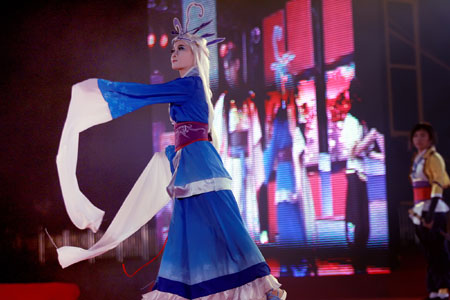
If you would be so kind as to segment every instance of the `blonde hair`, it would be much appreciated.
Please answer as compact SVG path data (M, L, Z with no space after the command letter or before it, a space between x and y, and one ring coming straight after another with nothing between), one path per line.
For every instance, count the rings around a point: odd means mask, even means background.
M218 149L218 144L217 137L214 130L213 126L214 116L214 110L211 99L212 97L212 92L210 88L210 67L209 50L207 46L207 42L204 38L188 33L184 34L181 40L178 36L172 40L172 45L177 41L186 41L191 48L193 52L194 56L194 66L199 70L199 75L202 79L205 96L208 107L208 121L209 133L211 134L212 142L216 149Z

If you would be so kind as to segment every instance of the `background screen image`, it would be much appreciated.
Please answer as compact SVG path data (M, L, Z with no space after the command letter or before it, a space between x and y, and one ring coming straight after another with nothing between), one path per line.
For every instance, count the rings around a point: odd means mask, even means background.
M213 58L213 103L215 107L215 129L219 139L219 153L233 180L233 191L244 222L251 237L258 245L276 276L309 276L389 273L387 253L388 244L387 209L385 179L384 136L364 120L364 99L357 98L357 67L354 62L352 8L350 0L335 1L321 0L321 22L311 16L315 8L308 0L287 1L284 6L259 19L249 20L251 26L229 29L217 20L217 35L227 40L210 50ZM153 125L153 150L160 151L174 142L173 129L168 119L168 105L152 107ZM168 233L172 207L171 202L156 215L155 233L158 244L162 245ZM164 82L175 77L173 71L158 68L152 63L152 74L158 74ZM224 13L230 8L216 8L214 1L204 1L212 17ZM318 74L315 60L318 50L324 55L324 68ZM319 117L318 103L321 93L325 98L325 116ZM320 28L323 33L322 47L315 42L314 28ZM364 151L355 155L354 146L363 142L368 144ZM322 135L326 135L327 147L319 146ZM184 10L190 1L183 1L182 6ZM321 77L325 85L318 84Z

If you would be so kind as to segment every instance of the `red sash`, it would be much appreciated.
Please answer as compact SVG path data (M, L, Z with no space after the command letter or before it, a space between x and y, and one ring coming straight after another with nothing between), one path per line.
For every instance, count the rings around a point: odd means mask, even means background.
M192 122L181 122L175 124L174 128L175 134L175 147L176 151L188 145L197 141L209 141L208 128L208 123Z

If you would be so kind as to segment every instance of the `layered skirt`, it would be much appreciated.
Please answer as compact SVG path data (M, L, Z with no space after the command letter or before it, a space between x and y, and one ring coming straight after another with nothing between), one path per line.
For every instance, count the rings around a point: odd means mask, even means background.
M278 289L280 285L276 279L270 274L270 270L258 248L249 235L242 220L238 206L231 190L219 190L205 193L185 198L175 199L174 208L169 231L168 239L162 259L159 273L153 291L142 296L144 300L162 299L172 300L189 299L228 299L237 300L241 299L252 300L266 299L265 294L272 289Z

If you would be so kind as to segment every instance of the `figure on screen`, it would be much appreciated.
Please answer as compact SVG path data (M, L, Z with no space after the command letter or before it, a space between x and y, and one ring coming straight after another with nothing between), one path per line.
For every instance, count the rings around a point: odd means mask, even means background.
M307 161L306 157L308 152L315 151L307 148L314 148L314 139L308 140L309 131L313 131L313 123L316 121L315 114L311 112L311 107L308 106L308 100L301 99L309 96L303 92L304 89L303 84L310 84L306 81L299 81L297 85L297 90L298 92L295 101L296 106L295 109L296 114L295 123L295 130L293 134L294 138L294 156L299 165L296 168L296 173L298 185L297 189L301 194L303 206L303 210L305 215L306 229L308 243L314 243L317 237L317 231L315 209L311 186L307 173Z
M262 208L258 204L258 194L265 175L261 169L263 157L262 152L262 134L258 111L254 101L256 96L254 92L245 87L241 74L241 53L234 42L229 41L220 46L220 55L224 73L226 91L221 94L215 105L215 121L219 138L219 152L226 168L230 173L233 179L233 192L238 202L241 214L248 230L253 239L262 243L267 242L267 228L264 213L260 214Z
M273 230L276 234L275 241L281 245L304 246L310 243L315 236L314 207L311 190L306 174L306 170L302 160L306 145L305 139L298 123L296 100L294 94L293 76L288 72L289 63L295 56L288 53L283 54L278 52L277 42L282 34L281 27L275 25L273 33L274 61L271 66L275 74L275 80L278 91L269 92L270 99L266 101L266 135L267 145L264 153L265 177L265 185L269 185L269 181L274 181L275 188L274 203L276 211L276 226ZM281 273L285 275L304 276L308 274L308 262L302 257L298 257L292 266L285 258L280 259ZM309 222L305 222L307 217Z
M377 157L384 147L380 144L383 137L375 128L369 128L367 121L367 113L361 94L361 88L358 80L356 77L352 79L348 93L350 98L350 110L346 115L344 121L341 134L341 140L346 157L347 196L345 216L345 228L346 238L352 254L352 262L355 273L365 273L367 266L365 256L370 232L369 207L369 203L367 187L367 178L365 160L365 156Z
M265 162L264 160L266 184L274 171L276 185L275 200L277 215L277 235L276 242L283 244L288 244L292 243L303 244L306 242L305 224L303 215L300 210L297 196L296 177L293 160L293 139L290 132L287 107L284 100L281 105L277 110L273 123L272 136L265 151Z
M85 129L81 124L88 127L117 118L145 106L160 103L170 103L169 117L173 122L175 134L175 145L166 146L165 153L159 152L155 154L133 187L105 234L92 248L86 249L66 246L58 249L58 258L63 267L102 254L115 247L145 224L172 198L174 207L167 240L156 281L151 292L143 295L143 299L261 299L286 300L287 293L281 289L277 279L270 274L270 268L245 227L232 191L232 181L217 151L216 138L213 128L214 117L209 80L209 54L208 45L223 41L222 39L205 40L213 33L197 34L199 30L207 26L211 21L203 23L197 28L188 27L191 8L198 7L201 18L205 12L203 6L194 2L187 7L187 21L185 26L175 17L171 61L172 69L179 72L181 78L162 84L152 85L116 82L100 79L87 80L75 86L69 115L64 129L58 159L61 183L66 207L73 222L81 228L89 227L96 231L104 213L94 206L77 188L76 171L76 149L79 131Z
M301 131L300 126L296 126L297 117L296 112L297 108L292 98L290 104L278 97L279 105L274 105L275 114L271 123L270 136L264 154L265 184L270 186L272 181L275 189L274 195L268 195L268 197L274 196L273 202L275 213L276 224L272 224L271 231L275 231L275 242L285 246L305 246L314 247L314 242L317 237L317 230L315 220L314 204L311 190L304 163L305 140ZM314 257L303 252L302 256L297 258L293 263L283 258L280 262L283 275L305 276L315 269ZM271 92L271 100L275 101L277 93Z

